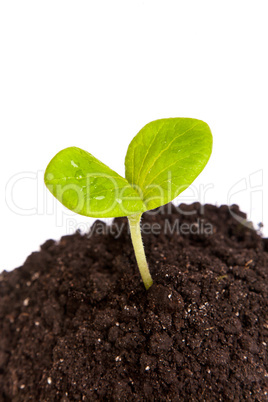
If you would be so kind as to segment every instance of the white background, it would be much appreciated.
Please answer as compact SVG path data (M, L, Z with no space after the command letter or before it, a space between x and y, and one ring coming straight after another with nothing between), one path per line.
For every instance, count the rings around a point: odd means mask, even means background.
M50 159L62 148L75 145L87 150L124 176L124 157L130 140L149 121L165 117L190 117L202 119L210 125L214 138L213 154L207 166L194 184L193 190L181 195L180 200L190 202L198 200L217 204L238 203L256 224L262 220L264 224L264 234L268 236L267 189L267 155L268 65L267 51L268 45L267 1L216 0L160 1L155 0L63 1L10 1L0 2L0 122L1 144L1 251L0 268L9 270L22 264L27 256L48 238L59 239L61 235L72 232L76 223L90 224L92 219L67 215L64 207L55 203L43 184L43 172ZM210 186L205 195L200 191L201 185Z

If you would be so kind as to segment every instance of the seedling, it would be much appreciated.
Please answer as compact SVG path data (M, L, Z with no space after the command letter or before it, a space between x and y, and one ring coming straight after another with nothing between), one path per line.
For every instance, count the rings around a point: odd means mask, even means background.
M45 184L53 195L67 208L81 215L99 218L117 217L128 216L131 237L139 270L146 289L149 289L153 282L146 259L141 236L140 221L143 212L159 207L173 200L193 182L208 162L212 149L212 137L211 132L207 124L200 120L187 118L158 119L146 125L133 139L129 145L125 159L125 179L121 176L87 152L77 147L71 147L61 150L48 164L45 174Z

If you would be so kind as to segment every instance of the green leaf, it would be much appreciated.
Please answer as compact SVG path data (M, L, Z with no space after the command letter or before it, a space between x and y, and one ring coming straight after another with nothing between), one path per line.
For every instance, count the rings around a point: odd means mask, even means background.
M53 195L65 206L69 209L79 214L94 217L113 217L126 216L142 212L146 210L145 206L136 191L130 185L127 180L116 173L89 153L77 147L69 147L59 152L50 162L47 167L45 174L45 184Z
M204 122L196 119L184 118L172 118L153 121L142 128L140 132L134 137L129 146L125 160L126 178L131 185L137 190L146 206L147 210L166 204L175 198L191 184L204 168L209 159L212 149L212 136L209 126Z

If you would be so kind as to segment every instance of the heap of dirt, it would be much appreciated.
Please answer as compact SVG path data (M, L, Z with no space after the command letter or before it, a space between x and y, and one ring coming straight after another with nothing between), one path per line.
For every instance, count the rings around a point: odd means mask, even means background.
M236 206L216 206L195 204L175 208L170 204L152 213L144 213L143 224L145 249L154 283L147 293L140 279L125 217L116 219L110 227L97 220L89 234L76 233L62 238L59 242L48 240L41 246L41 250L30 255L23 266L11 272L3 272L0 276L0 400L5 401L252 401L268 401L268 360L267 356L268 328L268 242L246 224L246 215Z

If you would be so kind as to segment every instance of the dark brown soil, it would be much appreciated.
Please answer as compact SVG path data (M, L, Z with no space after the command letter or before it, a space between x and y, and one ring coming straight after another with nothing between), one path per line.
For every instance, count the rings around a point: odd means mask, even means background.
M108 228L97 220L90 236L78 234L64 237L57 243L50 239L36 252L29 256L23 266L9 273L5 272L0 275L0 314L1 324L0 353L0 399L4 401L268 401L268 362L267 355L268 333L268 241L232 217L227 206L216 207L209 205L203 207L196 203L190 206L180 206L185 212L194 214L180 214L175 207L167 206L154 215L144 214L145 232L154 224L159 223L162 229L160 234L144 234L145 249L155 284L146 292L140 279L125 219L116 219L112 228L116 230L116 225L123 224L123 231L117 239L109 230L107 234L99 234ZM185 233L189 224L193 234L163 233L166 223L175 224L178 219L181 231ZM231 210L245 220L245 215L234 205Z

